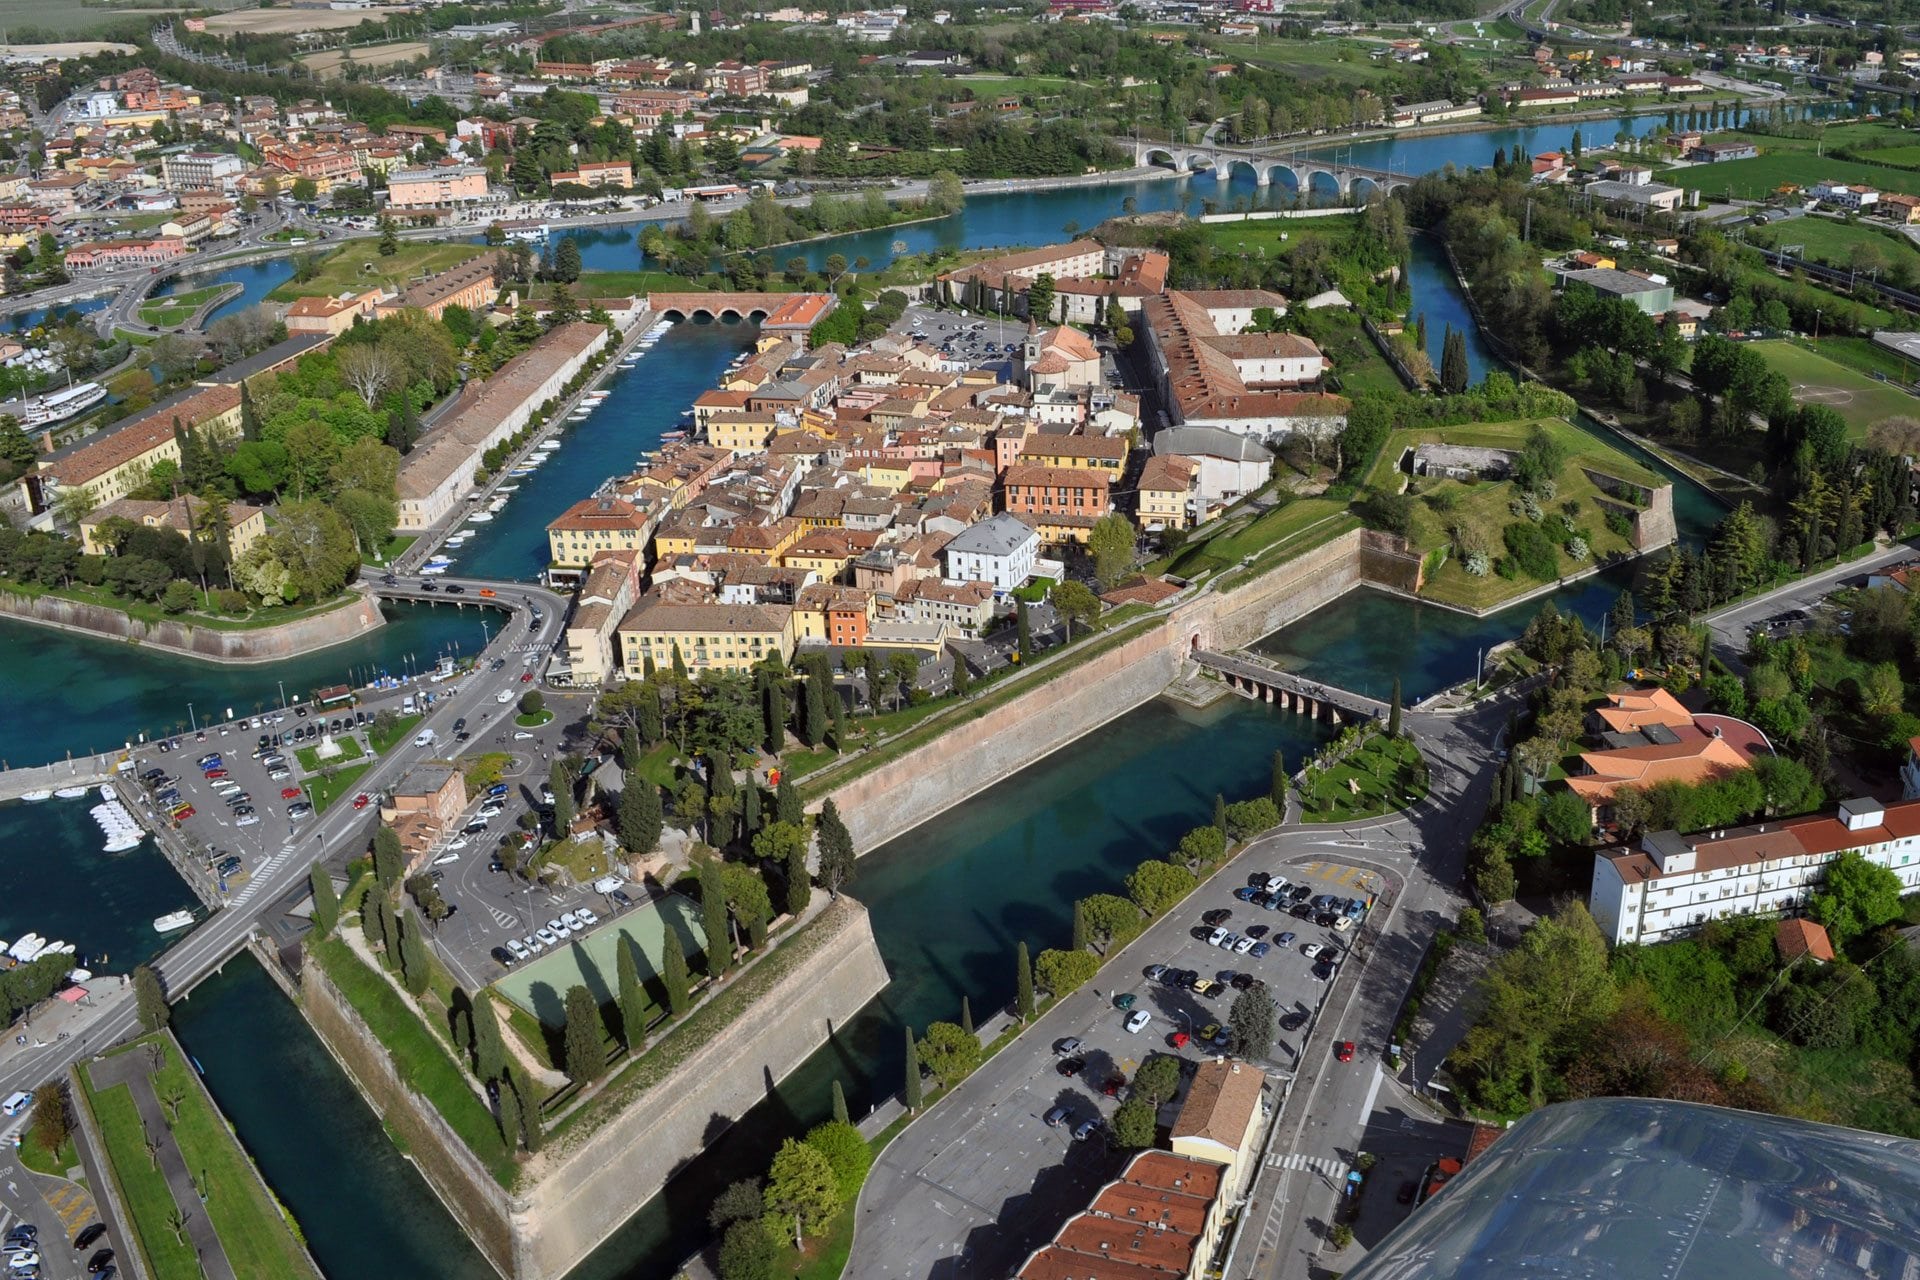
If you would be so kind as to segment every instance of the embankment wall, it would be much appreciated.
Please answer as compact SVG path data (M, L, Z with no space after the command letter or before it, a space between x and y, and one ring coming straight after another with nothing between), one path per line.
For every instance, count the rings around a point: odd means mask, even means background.
M217 629L174 620L149 623L112 608L51 596L32 596L0 591L0 613L28 622L106 639L117 639L215 662L245 664L282 660L349 640L385 623L375 600L359 595L324 613L272 626L237 630Z

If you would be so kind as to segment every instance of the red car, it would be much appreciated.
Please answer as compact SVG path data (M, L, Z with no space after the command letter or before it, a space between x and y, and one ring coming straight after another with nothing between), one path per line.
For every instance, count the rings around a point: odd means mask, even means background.
M520 678L521 683L528 683L533 681L534 677L533 673L529 672L525 672Z
M196 811L193 806L188 805L174 811L171 815L176 822L182 822L195 816Z
M370 802L370 796L365 793L360 793L354 799L351 806L356 810L364 809Z
M1115 1073L1107 1078L1102 1086L1102 1093L1109 1097L1117 1097L1120 1091L1127 1083L1126 1075L1119 1073Z
M1175 1049L1183 1048L1189 1043L1190 1037L1188 1033L1183 1031L1173 1032L1169 1037L1169 1046Z
M1355 1043L1350 1041L1337 1043L1335 1052L1337 1060L1342 1063L1352 1062L1356 1049Z
M297 799L303 794L300 788L292 787L284 787L280 794L281 798L287 800Z
M206 780L211 781L221 780L228 777L228 772L223 769L214 769L205 771L205 776Z

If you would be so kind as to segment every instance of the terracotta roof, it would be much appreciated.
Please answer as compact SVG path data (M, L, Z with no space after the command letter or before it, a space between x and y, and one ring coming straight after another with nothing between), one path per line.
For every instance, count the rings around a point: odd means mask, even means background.
M1693 716L1667 689L1657 687L1650 689L1607 694L1608 705L1597 708L1595 713L1612 730L1624 732L1655 724L1678 728L1693 725Z
M1117 606L1129 603L1139 603L1154 606L1179 593L1184 588L1161 579L1152 579L1139 583L1114 589L1102 594L1100 598L1103 602Z
M1830 962L1836 957L1827 932L1819 923L1803 919L1790 918L1779 921L1776 932L1776 943L1781 959L1790 961L1807 954L1817 961Z
M1196 1072L1171 1134L1173 1139L1196 1138L1236 1149L1246 1136L1253 1117L1258 1109L1265 1074L1251 1064L1229 1059L1218 1059L1201 1064Z
M1691 733L1688 738L1676 743L1581 753L1580 759L1591 773L1567 778L1567 785L1591 804L1605 803L1620 785L1650 787L1662 782L1677 780L1695 785L1749 766L1747 757L1724 739Z
M146 455L172 439L175 418L189 432L239 405L239 388L233 384L195 389L180 396L168 398L143 413L48 458L41 466L42 473L54 476L61 485L82 486L123 465Z
M1180 455L1169 454L1153 456L1143 466L1137 488L1143 492L1185 492L1191 488L1199 467L1196 460Z
M791 607L783 605L679 604L669 603L650 593L620 623L620 631L644 630L666 632L722 633L760 632L775 633L785 630L791 615Z

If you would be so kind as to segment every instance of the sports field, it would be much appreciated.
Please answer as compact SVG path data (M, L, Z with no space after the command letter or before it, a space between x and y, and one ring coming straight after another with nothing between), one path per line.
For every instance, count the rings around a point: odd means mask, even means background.
M1792 385L1795 401L1804 404L1825 404L1841 414L1855 433L1863 435L1870 425L1892 415L1920 413L1920 401L1893 385L1873 380L1814 351L1786 340L1770 340L1753 344L1766 358L1770 367L1784 374Z
M650 904L645 903L536 959L509 971L494 987L501 994L551 1028L565 1025L565 993L574 985L585 985L601 1005L616 1000L618 992L618 946L624 939L636 944L642 956L638 975L644 985L655 981L663 963L666 928L670 925L680 937L685 954L697 970L706 944L699 905L682 895L671 894Z

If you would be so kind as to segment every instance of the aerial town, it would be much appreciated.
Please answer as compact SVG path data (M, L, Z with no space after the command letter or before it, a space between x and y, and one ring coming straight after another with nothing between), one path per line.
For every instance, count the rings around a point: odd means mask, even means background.
M0 24L0 1058L0 1254L9 1280L333 1277L1158 1280L1501 1275L1571 1257L1604 1274L1892 1275L1920 1266L1904 1216L1920 1175L1920 26L1886 7L1635 10L1614 0L1016 0L879 10L323 0L134 9L25 3Z

